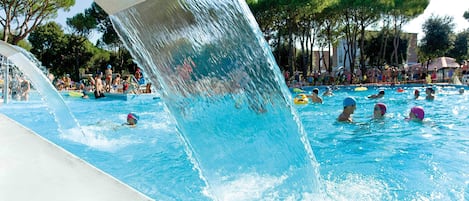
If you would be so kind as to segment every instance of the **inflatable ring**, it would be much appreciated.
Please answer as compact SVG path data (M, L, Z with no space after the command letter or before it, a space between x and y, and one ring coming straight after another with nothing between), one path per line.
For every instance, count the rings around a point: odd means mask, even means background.
M404 92L404 89L400 88L399 89L398 87L397 92Z
M365 91L369 89L366 87L357 87L353 90L358 91Z
M298 94L293 100L295 104L303 105L304 104L308 104L309 101L308 98L305 94Z

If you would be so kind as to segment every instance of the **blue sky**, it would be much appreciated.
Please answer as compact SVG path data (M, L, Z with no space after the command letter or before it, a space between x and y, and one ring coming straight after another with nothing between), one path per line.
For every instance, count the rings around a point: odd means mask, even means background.
M422 15L408 23L404 28L405 32L419 33L419 38L423 37L422 36L422 25L426 19L428 19L432 14L440 16L448 15L453 17L456 25L455 31L459 32L465 29L469 28L469 21L465 20L462 16L465 11L469 10L469 0L430 0L430 4ZM71 17L78 13L83 12L85 9L90 7L93 1L94 0L76 0L76 4L71 9L69 12L60 11L58 18L55 20L65 28L66 26L65 22L67 18Z

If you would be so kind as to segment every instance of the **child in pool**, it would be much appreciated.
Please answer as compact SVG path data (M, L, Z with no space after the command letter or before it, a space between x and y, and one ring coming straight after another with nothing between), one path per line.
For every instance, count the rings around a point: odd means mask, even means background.
M319 89L318 88L314 88L312 91L311 95L306 97L312 98L311 99L314 104L315 103L323 103L323 102L322 98L318 96L319 92Z
M417 99L419 98L420 92L418 89L415 89L414 92L414 98Z
M343 104L344 109L343 110L341 114L339 115L338 120L340 122L352 122L352 118L351 116L354 112L356 108L356 100L352 97L348 97L344 99Z
M127 121L126 125L133 126L133 127L136 126L137 122L138 124L139 116L134 113L129 113L127 116Z
M431 87L427 87L425 91L426 95L426 100L434 100L435 98L435 90Z
M383 103L376 103L374 107L374 109L373 118L377 119L382 118L384 117L384 113L385 114L387 110L387 106Z
M384 90L380 90L378 94L374 94L367 97L370 99L376 99L384 97L385 94Z
M409 117L405 119L408 119L406 120L422 121L424 119L425 113L423 108L419 106L416 106L412 107L409 113Z

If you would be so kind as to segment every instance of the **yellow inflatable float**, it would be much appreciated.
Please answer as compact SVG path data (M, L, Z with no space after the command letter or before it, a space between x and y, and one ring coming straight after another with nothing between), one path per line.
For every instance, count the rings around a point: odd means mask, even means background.
M83 93L78 91L69 91L69 93L68 93L70 97L82 97L83 95Z
M357 87L353 90L358 91L365 91L369 89L366 87L364 87L360 86L362 87Z
M294 104L308 104L309 101L307 96L304 94L299 94L295 96L293 100L294 102Z

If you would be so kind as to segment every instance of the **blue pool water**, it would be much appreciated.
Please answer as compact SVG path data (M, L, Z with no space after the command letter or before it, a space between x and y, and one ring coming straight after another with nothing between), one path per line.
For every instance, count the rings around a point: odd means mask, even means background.
M424 97L423 87L406 87L403 93L396 92L396 88L385 88L386 96L377 100L366 99L368 95L378 92L379 87L370 87L367 91L355 92L352 87L342 87L329 97L324 97L324 104L295 105L306 131L319 166L321 183L325 192L325 199L334 200L469 200L469 138L466 136L469 130L469 94L460 95L455 87L438 87L436 100L413 99L413 89L419 89ZM32 99L27 102L14 102L0 106L0 111L46 138L156 200L210 200L206 195L203 181L193 166L182 142L177 135L176 122L171 116L161 101L150 96L140 96L129 101L84 99L64 96L66 102L82 127L85 135L80 132L59 133L57 124L46 105L37 94L33 94ZM242 197L243 192L236 192L237 186L251 186L252 192L261 192L272 183L279 182L272 178L240 175L240 179L230 187L221 189L226 200L253 200L248 197ZM347 96L351 96L357 99L357 108L354 115L354 123L339 123L335 120L342 110L342 99ZM426 113L425 120L421 122L405 121L411 107L417 105L422 106ZM265 113L256 117L250 116L231 123L232 127L227 129L243 128L256 123L256 118L274 118ZM384 102L389 108L383 120L372 120L373 107L376 102ZM138 126L134 128L123 126L127 112L136 112L141 116ZM226 111L226 116L237 109L230 103L220 108ZM221 121L227 118L219 116L214 119ZM209 126L213 122L207 121L205 127Z

